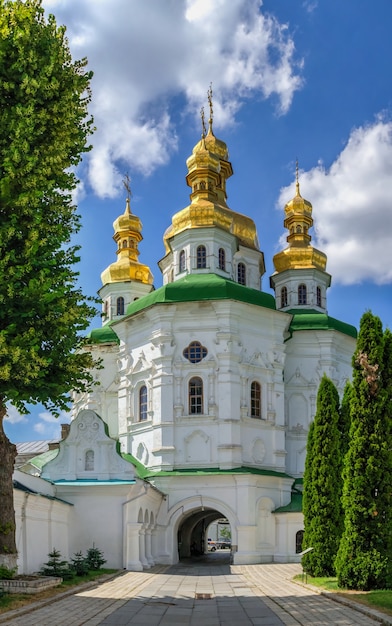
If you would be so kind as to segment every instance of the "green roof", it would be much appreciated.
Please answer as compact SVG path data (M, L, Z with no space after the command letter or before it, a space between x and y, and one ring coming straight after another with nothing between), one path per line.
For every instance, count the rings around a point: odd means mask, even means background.
M44 465L45 465L57 456L59 452L58 448L47 451L47 452L38 455L32 458L23 465L31 464L32 465L41 471Z
M141 298L129 304L126 311L127 315L132 315L140 311L157 304L167 304L185 302L220 300L230 299L270 309L276 309L275 300L273 296L255 289L243 286L233 281L214 274L189 274L183 278L165 285Z
M102 327L96 329L92 329L87 336L87 342L90 343L99 344L114 343L119 344L119 340L116 334L112 329L110 324L107 324Z
M147 479L175 476L195 476L244 474L249 474L291 479L293 477L285 473L272 470L261 469L252 467L239 467L231 469L223 470L219 468L186 468L171 470L150 470L147 468L131 455L123 452L122 457L134 465L137 473L140 478Z
M300 493L292 493L291 498L291 502L288 504L284 506L278 508L273 511L273 513L299 512L302 512L302 494Z
M351 325L331 317L324 313L309 309L291 309L286 312L293 316L289 328L290 333L307 330L334 330L357 339L357 331L355 327Z

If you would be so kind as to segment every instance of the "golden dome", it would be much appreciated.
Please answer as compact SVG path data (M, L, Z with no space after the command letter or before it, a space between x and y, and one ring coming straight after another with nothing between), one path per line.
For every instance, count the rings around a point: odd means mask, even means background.
M288 247L274 256L273 261L276 272L281 272L288 269L299 269L314 268L325 271L327 260L326 254L314 248L310 245L311 237L308 232L313 224L312 211L312 204L301 196L299 187L298 176L298 165L297 163L296 178L296 193L293 199L288 202L284 208L285 215L284 226L290 231L287 237Z
M101 280L103 285L118 282L134 281L149 285L153 285L153 276L149 267L139 262L138 259L139 254L138 245L143 238L141 233L142 229L142 224L140 219L131 213L129 194L126 201L126 207L125 212L114 221L113 226L115 233L113 238L117 245L117 260L104 270L101 275Z
M239 213L234 212L227 206L226 181L233 173L232 165L228 160L229 156L227 146L224 142L216 138L212 129L212 115L209 121L208 133L203 132L201 140L197 143L187 161L188 173L185 180L192 190L190 196L191 204L174 215L172 219L172 224L166 231L163 238L166 252L171 251L170 239L184 230L211 227L217 227L231 233L237 237L241 245L258 250L259 246L256 227L252 219Z

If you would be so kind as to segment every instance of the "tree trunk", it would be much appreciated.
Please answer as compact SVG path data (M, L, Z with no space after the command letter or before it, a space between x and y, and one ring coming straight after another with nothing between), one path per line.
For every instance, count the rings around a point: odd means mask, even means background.
M17 552L15 540L15 514L13 500L13 472L16 455L16 446L10 442L3 430L3 423L6 413L6 408L3 399L0 397L0 500L1 504L0 509L0 564L11 569L15 568L17 564Z

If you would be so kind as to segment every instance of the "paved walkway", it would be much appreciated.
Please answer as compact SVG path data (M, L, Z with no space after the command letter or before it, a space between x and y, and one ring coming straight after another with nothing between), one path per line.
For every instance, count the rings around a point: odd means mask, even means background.
M9 626L214 626L290 626L299 625L336 626L374 626L378 623L392 624L392 619L369 611L367 615L310 589L292 582L291 578L302 569L296 564L279 564L231 566L218 558L166 567L156 567L147 572L127 572L113 579L89 589L70 594L26 613L11 612L0 616L0 623Z

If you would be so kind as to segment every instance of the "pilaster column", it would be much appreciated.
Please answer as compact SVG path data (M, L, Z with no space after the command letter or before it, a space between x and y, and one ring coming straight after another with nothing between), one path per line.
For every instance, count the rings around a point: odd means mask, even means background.
M145 553L146 559L149 565L150 566L154 566L155 564L152 554L152 539L151 534L152 532L150 527L147 527L145 531Z
M142 526L139 531L139 555L140 561L143 567L143 569L148 569L152 566L148 563L148 561L146 557L145 534L145 530Z
M124 566L127 570L134 571L143 571L143 566L139 557L139 529L143 526L139 523L127 523L125 529L126 537L125 535Z

